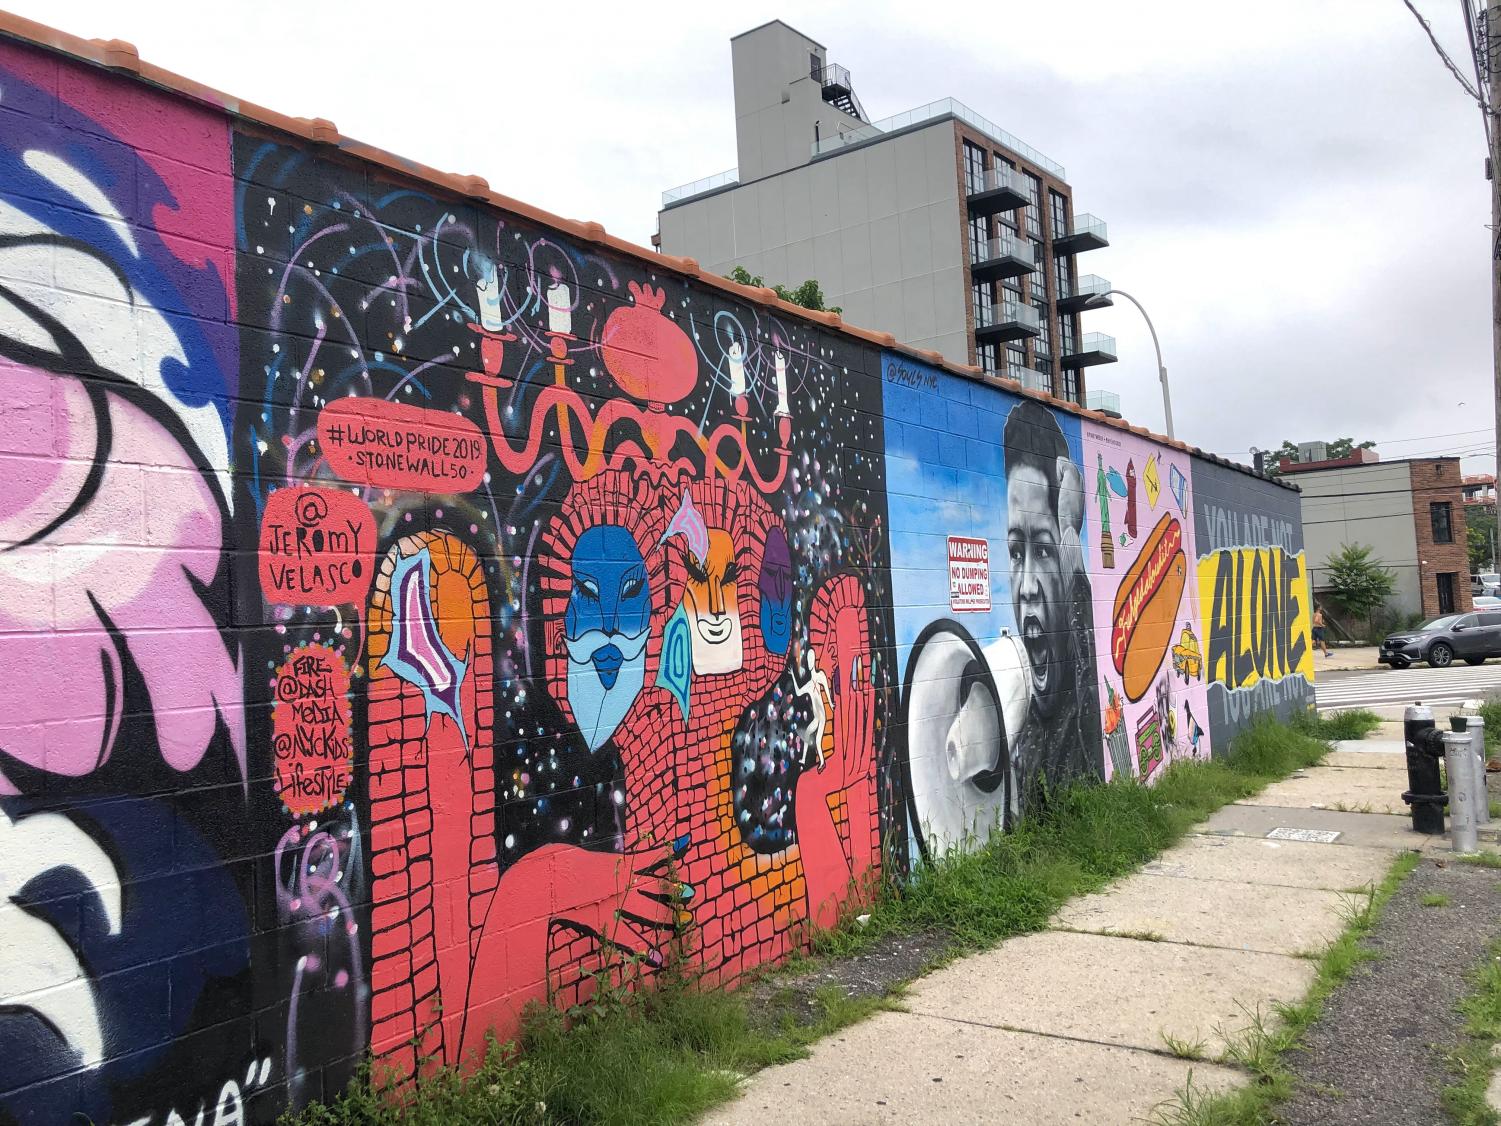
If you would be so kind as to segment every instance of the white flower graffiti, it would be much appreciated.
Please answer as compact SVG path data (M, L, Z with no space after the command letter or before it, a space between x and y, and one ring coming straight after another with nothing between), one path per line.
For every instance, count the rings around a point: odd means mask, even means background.
M59 813L39 813L13 818L0 807L0 898L0 981L5 981L8 1009L31 1012L45 1022L78 1055L81 1066L97 1066L104 1059L104 1032L93 987L73 947L55 927L28 910L24 890L35 879L60 869L76 870L102 903L110 934L119 934L121 923L121 890L115 866L104 850L70 819Z

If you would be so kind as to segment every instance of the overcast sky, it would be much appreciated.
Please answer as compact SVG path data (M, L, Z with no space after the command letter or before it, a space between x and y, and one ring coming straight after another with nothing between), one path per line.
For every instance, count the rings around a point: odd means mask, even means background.
M1077 209L1108 221L1111 247L1082 256L1081 273L1096 272L1139 297L1154 316L1171 377L1178 437L1243 460L1250 447L1345 436L1376 439L1385 457L1464 451L1466 472L1493 471L1487 219L1489 210L1479 113L1444 69L1400 0L1265 0L1235 5L1189 0L991 0L985 3L630 3L523 4L504 0L370 0L357 6L305 0L210 5L182 0L7 0L9 9L84 37L129 39L147 60L287 114L331 118L342 132L442 169L484 175L495 189L647 244L663 190L735 165L729 37L776 17L828 46L829 59L849 67L862 103L875 119L951 95L1066 166ZM1149 336L1137 312L1125 303L1084 317L1084 329L1116 335L1122 361L1090 372L1092 385L1119 391L1127 418L1160 431L1163 418ZM1456 0L1417 0L1453 51L1464 45Z

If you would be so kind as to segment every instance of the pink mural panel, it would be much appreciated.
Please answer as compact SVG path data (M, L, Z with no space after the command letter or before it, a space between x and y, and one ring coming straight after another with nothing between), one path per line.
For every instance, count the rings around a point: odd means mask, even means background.
M1147 780L1176 758L1208 758L1210 745L1197 586L1194 577L1194 527L1188 454L1086 422L1082 427L1088 507L1086 525L1093 575L1095 631L1107 778L1126 772Z

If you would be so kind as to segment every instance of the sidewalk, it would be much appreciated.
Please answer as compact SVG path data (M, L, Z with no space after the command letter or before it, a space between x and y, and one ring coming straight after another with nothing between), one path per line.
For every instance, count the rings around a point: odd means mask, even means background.
M1352 892L1381 878L1400 851L1449 852L1448 840L1412 834L1398 795L1406 788L1405 758L1387 728L1382 738L1342 745L1320 765L1272 786L1256 797L1224 808L1153 863L1102 892L1074 899L1055 917L1052 930L1007 941L994 950L961 959L911 985L899 1011L882 1013L818 1043L809 1058L761 1071L747 1082L742 1098L705 1119L710 1123L760 1125L769 1116L806 1123L910 1122L1128 1123L1146 1118L1193 1074L1195 1089L1217 1090L1247 1081L1235 1067L1175 1058L1164 1036L1201 1045L1211 1060L1246 1022L1246 1010L1271 1015L1274 1002L1299 1000L1313 979L1314 962L1304 957L1343 931ZM1274 828L1337 831L1332 844L1267 837Z
M1331 647L1330 656L1325 658L1319 650L1315 649L1313 655L1315 675L1328 671L1372 671L1387 668L1378 662L1379 647L1374 646L1356 646L1352 647Z

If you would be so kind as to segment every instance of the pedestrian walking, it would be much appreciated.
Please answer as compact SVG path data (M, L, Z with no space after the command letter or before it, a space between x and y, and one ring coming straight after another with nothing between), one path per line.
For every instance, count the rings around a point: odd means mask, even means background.
M1325 636L1325 619L1321 608L1315 607L1312 622L1312 637L1314 645L1320 648L1325 658L1330 657L1330 651Z

